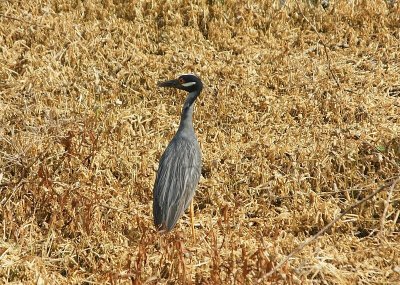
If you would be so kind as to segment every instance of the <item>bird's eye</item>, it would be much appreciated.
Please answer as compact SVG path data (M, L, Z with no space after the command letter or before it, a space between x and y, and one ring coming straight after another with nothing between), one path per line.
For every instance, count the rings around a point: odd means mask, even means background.
M181 84L185 83L185 80L183 78L179 78L179 83Z

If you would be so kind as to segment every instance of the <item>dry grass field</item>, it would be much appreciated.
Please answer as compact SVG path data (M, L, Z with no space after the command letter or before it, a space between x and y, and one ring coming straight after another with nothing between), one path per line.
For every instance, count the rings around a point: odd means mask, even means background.
M0 4L0 284L386 284L400 284L400 183L395 183L400 173L400 1L336 0L326 8L303 1L288 0L284 7L278 0L224 1L80 0L9 0ZM157 88L158 81L176 77L183 73L198 73L206 86L195 106L194 124L203 152L202 176L195 198L196 237L192 241L189 216L182 217L172 233L160 236L154 229L152 218L152 190L159 158L178 127L185 92ZM294 255L282 267L276 268L288 255L341 214L342 218ZM344 211L362 200L367 200L347 212ZM365 199L383 185L382 191Z

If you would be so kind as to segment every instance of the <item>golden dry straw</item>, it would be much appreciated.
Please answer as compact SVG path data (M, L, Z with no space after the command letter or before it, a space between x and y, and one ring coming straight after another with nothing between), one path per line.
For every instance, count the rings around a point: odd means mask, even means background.
M201 1L38 0L34 1L1 1L0 10L0 283L27 284L253 284L259 281L264 284L396 284L400 282L400 183L376 192L384 184L400 176L400 64L400 7L398 1L322 1L294 1L250 0ZM192 242L188 217L182 217L172 234L160 236L154 229L152 218L152 191L158 159L177 128L184 95L179 91L157 89L156 82L182 74L197 73L206 86L195 106L194 125L203 153L202 177L195 198L196 241Z

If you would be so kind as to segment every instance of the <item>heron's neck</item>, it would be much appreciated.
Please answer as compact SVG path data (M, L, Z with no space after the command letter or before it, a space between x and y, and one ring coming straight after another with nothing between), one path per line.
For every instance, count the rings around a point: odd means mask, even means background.
M189 93L185 101L182 111L181 115L181 119L179 129L186 130L193 130L193 117L194 103L196 99L200 93L200 91L194 91Z

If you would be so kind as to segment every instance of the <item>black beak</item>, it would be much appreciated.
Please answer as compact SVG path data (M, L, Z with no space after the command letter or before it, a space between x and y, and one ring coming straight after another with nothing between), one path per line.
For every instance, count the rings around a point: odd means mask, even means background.
M174 80L170 80L162 82L159 82L157 85L160 87L167 87L178 88L180 85L179 80L175 79Z

